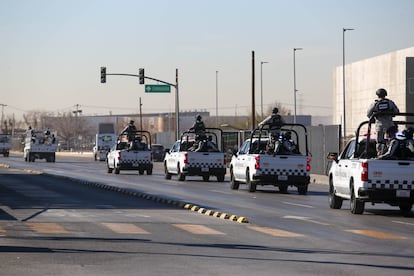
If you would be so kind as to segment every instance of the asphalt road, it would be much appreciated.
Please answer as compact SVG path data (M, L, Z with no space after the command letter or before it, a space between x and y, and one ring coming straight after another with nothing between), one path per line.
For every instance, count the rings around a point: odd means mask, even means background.
M328 206L327 187L323 177L314 176L315 182L311 184L308 195L300 197L295 189L290 189L288 194L280 194L275 187L266 187L250 194L242 185L239 191L230 190L228 179L222 184L214 181L202 182L200 177L189 177L187 181L165 180L161 164L157 162L152 176L140 175L136 172L123 172L119 175L107 174L104 162L94 162L88 154L83 157L58 156L55 164L40 160L33 163L24 162L21 156L12 155L8 158L0 159L0 163L7 164L0 169L0 249L1 271L6 275L180 275L368 275L412 275L414 271L412 260L414 256L414 221L412 215L402 216L398 209L385 205L367 206L367 211L362 215L352 215L345 206L340 210L331 210ZM176 202L184 203L247 219L244 223L213 217L200 211L189 211ZM53 177L38 172L62 176Z

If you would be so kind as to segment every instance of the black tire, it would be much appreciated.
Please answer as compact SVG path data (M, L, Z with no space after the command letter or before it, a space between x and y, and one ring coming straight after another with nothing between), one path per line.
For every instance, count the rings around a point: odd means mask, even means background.
M147 175L152 175L153 168L148 168L146 171Z
M331 209L339 209L341 208L343 203L343 199L342 198L335 195L334 187L332 178L330 178L329 181L329 205Z
M208 175L203 175L202 178L204 182L208 182L210 178L210 176Z
M307 185L302 185L297 187L298 191L298 194L301 195L306 195L308 190L308 185L306 184Z
M365 204L364 202L356 198L355 196L353 183L351 183L351 187L350 192L351 192L350 201L350 209L352 214L361 214L364 212Z
M114 164L114 174L120 174L120 168L115 166Z
M411 211L413 204L409 202L401 202L400 204L399 202L399 207L401 211L401 212L406 213L412 212Z
M55 156L56 156L54 152L51 157L51 162L55 162L56 158Z
M166 164L167 163L164 163L164 167L165 179L170 180L172 176L168 171Z
M145 171L144 169L140 169L138 170L139 174L139 175L143 175Z
M34 155L29 153L29 162L35 162L35 156Z
M233 175L233 171L231 168L230 173L230 188L233 190L238 190L239 188L239 182L235 180L234 173Z
M224 174L219 174L221 175L217 175L217 181L220 182L224 182L225 176Z
M109 163L107 166L107 173L112 173L113 171L113 169L109 167Z
M256 192L256 183L252 182L250 178L249 170L247 168L246 173L246 183L248 187L248 191L251 192Z
M280 185L278 186L279 190L280 193L287 194L288 192L288 185Z
M181 172L179 164L178 163L177 172L178 180L181 181L185 181L185 174L184 174Z

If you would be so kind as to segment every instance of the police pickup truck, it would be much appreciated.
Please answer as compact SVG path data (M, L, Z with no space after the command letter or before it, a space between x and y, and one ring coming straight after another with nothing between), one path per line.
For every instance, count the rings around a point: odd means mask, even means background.
M10 140L9 136L6 134L0 134L0 154L3 154L4 157L8 157L9 155L10 148L11 148L9 140Z
M25 142L24 146L23 155L25 161L31 162L35 162L36 159L44 159L48 162L55 162L55 158L58 145L56 138L57 133L48 129L44 131L34 130L30 129L26 134Z
M230 171L231 189L238 190L241 183L246 184L249 192L255 192L257 185L272 185L277 186L280 192L286 193L289 186L296 186L299 194L303 195L307 194L310 177L310 154L308 148L306 127L300 124L284 124L276 132L265 125L252 131L251 137L244 142L238 152L235 152L230 163ZM287 135L290 135L292 140L288 141ZM289 147L286 142L289 142Z
M153 170L153 166L151 150L151 134L147 131L137 130L139 131L125 131L120 134L115 145L113 145L107 155L106 162L107 160L107 172L112 173L119 174L121 170L137 170L141 176L146 171L147 175L151 175Z
M332 160L331 166L328 173L329 179L329 206L333 209L340 209L344 200L350 200L350 211L354 214L363 214L365 207L365 203L369 202L373 205L377 203L386 203L392 206L398 206L402 212L409 212L412 208L414 201L414 157L409 154L401 154L402 152L397 153L393 158L388 160L376 159L377 154L376 149L376 141L375 137L371 132L371 125L370 121L365 121L360 124L356 132L356 136L349 141L342 152L339 154L332 152L328 154L328 159ZM414 122L402 121L393 121L398 125L400 129L405 126L414 124ZM399 113L398 116L413 116L414 114L408 113Z
M223 151L222 130L218 128L206 128L204 133L201 138L193 131L187 131L183 133L178 141L173 145L171 149L167 151L164 160L165 179L171 179L172 175L177 175L179 181L184 181L187 176L202 176L204 181L209 181L210 176L216 176L218 182L223 182L226 174L226 155Z

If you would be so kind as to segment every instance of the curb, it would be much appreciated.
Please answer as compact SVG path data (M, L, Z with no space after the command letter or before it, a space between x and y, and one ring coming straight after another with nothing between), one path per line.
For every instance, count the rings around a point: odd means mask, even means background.
M101 189L106 190L112 191L135 197L153 201L164 204L172 205L181 208L194 212L208 216L216 217L221 219L234 221L240 223L249 223L249 221L246 217L234 215L230 215L216 210L208 209L199 206L194 204L156 195L146 193L118 187L106 184L99 183L91 181L83 180L71 177L52 174L47 173L40 171L24 169L17 169L33 174L40 174L58 178L64 179L80 184ZM0 163L0 167L7 168L11 168L11 166L7 164Z

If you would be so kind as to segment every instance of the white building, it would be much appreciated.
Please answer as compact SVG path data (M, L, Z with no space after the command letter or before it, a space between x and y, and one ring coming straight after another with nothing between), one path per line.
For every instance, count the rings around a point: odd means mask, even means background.
M369 106L377 97L375 93L378 88L385 88L388 92L388 98L392 99L397 105L401 112L407 112L414 113L414 47L412 47L348 64L345 64L345 96L346 136L354 134L356 129L361 122L368 119L366 115ZM343 66L339 66L334 70L333 83L333 124L343 124Z

